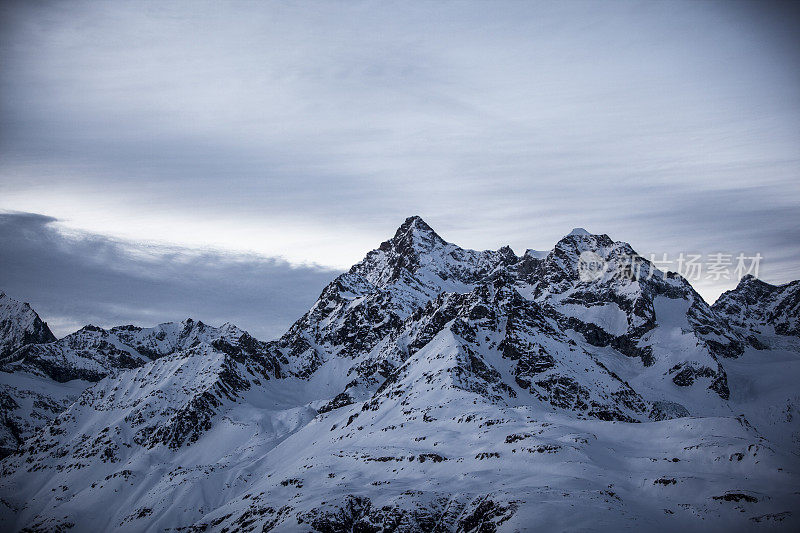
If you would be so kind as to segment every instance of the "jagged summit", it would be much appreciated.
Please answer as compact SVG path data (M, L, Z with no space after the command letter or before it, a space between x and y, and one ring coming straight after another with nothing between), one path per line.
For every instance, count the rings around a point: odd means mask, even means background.
M402 290L402 286L411 287L415 292L420 290L426 294L426 300L440 291L442 281L453 290L459 290L493 269L500 262L510 263L518 259L508 246L496 251L480 251L465 249L444 240L418 215L407 218L395 233L394 237L384 242L376 249L368 253L364 260L352 267L349 273L358 276L379 287L394 285ZM481 273L476 278L476 271Z
M591 233L586 230L586 229L578 227L579 228L573 228L568 235L569 236L582 235L591 235Z
M22 347L29 344L53 342L56 338L47 325L31 307L28 303L20 302L10 297L4 292L0 290L0 361Z
M394 251L400 254L409 255L420 253L429 252L438 247L446 246L448 243L443 239L419 216L415 215L407 218L397 230L392 238L380 244L379 249L385 251Z
M410 232L419 234L435 236L437 238L441 239L431 227L418 215L414 215L406 218L405 220L397 230L393 239L397 239L406 235Z
M741 278L737 284L737 286L734 290L738 291L743 289L752 290L754 289L759 290L772 290L778 287L777 286L764 281L751 274L747 274Z
M735 289L723 293L711 307L734 327L744 329L745 333L766 334L773 332L789 336L800 336L800 280L780 285L774 285L763 281L750 274L741 279Z
M562 238L555 244L554 249L564 245L564 243L568 243L568 246L584 249L590 249L593 247L609 246L615 242L606 234L599 234L591 233L581 228L576 228Z

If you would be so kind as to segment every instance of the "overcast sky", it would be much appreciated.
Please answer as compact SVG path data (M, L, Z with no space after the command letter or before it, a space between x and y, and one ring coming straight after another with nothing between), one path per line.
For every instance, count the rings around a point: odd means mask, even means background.
M3 250L0 288L47 309L44 317L65 326L91 319L104 325L121 321L144 323L187 315L210 321L236 320L266 336L278 332L311 303L335 270L346 268L391 234L407 215L420 214L446 239L469 248L547 249L577 225L631 243L640 253L762 253L761 278L777 283L800 278L800 19L795 3L691 2L190 2L3 2L0 6L0 210L42 215L6 214L1 227ZM710 302L736 280L706 281L697 286ZM89 296L92 276L108 275L99 308ZM44 277L58 271L45 285L20 281L37 263ZM243 292L231 291L228 276L254 276ZM208 285L201 297L185 285L187 275ZM59 253L40 255L55 242Z

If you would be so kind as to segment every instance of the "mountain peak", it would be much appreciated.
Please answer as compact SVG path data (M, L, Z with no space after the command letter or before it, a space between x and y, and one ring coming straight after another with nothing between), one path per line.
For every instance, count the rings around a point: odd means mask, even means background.
M397 230L394 238L401 238L405 235L409 234L409 232L417 234L434 236L437 238L441 239L431 227L418 215L407 217L405 220Z
M763 281L751 274L747 274L741 278L738 283L736 289L738 289L752 285L763 286L773 288L776 287Z
M554 251L562 250L569 250L573 253L579 254L584 251L599 252L601 248L605 248L613 246L614 242L607 234L594 234L582 228L574 228L571 232L559 240L554 247Z
M740 279L737 285L734 289L724 292L718 299L715 305L720 308L725 305L726 301L732 298L735 299L743 297L753 303L762 300L768 296L778 291L778 287L768 283L756 277L751 274L747 274Z
M7 295L4 291L0 291L0 359L25 345L29 344L53 342L57 339L50 330L47 325L31 307L28 303L15 300Z
M419 216L415 215L407 218L397 230L393 238L381 244L380 249L385 250L393 249L399 252L420 251L428 251L436 247L448 244Z
M587 236L592 234L586 230L586 229L578 227L579 228L573 228L569 234L566 236Z

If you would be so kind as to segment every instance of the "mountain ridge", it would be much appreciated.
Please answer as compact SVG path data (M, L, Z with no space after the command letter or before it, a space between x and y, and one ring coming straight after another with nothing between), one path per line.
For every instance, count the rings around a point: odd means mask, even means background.
M793 389L793 376L800 376L800 342L756 321L734 322L743 307L709 306L682 276L660 272L627 244L583 230L564 236L549 253L516 255L507 246L495 251L466 250L445 241L418 216L408 218L389 239L324 288L315 304L277 340L263 342L229 324L217 329L195 321L151 327L85 328L64 342L78 366L106 369L65 407L54 410L13 455L0 462L0 524L48 531L77 524L78 530L164 528L235 530L488 531L525 529L529 524L626 528L646 517L657 531L715 523L722 529L754 524L793 525L800 452L800 399ZM38 362L58 353L51 344L26 349L0 369L0 376L59 384ZM797 308L770 300L768 307L791 319ZM727 299L750 302L747 282ZM126 366L104 343L131 356L131 369ZM586 252L603 268L584 272ZM107 514L91 512L102 506L113 510ZM571 505L591 511L570 514Z

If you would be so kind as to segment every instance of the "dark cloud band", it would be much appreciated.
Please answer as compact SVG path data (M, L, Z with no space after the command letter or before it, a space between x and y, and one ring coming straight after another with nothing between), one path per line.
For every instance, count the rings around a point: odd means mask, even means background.
M30 302L58 334L64 334L88 323L103 326L126 324L149 325L191 317L216 325L230 321L261 338L269 338L279 335L313 303L324 286L335 276L335 272L321 268L304 266L294 267L281 260L248 255L140 245L89 234L59 232L52 217L28 213L0 213L0 288L14 298Z

